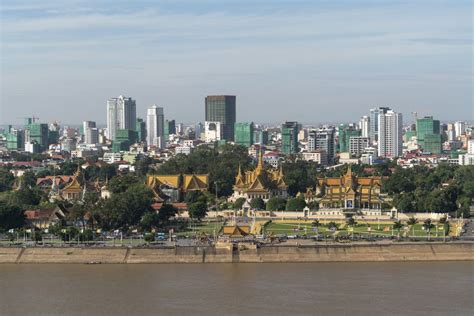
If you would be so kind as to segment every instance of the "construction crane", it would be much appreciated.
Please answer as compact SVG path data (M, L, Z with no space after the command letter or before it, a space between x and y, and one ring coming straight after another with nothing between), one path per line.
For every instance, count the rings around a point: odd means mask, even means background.
M34 115L31 117L17 117L17 119L20 119L27 120L31 119L31 122L34 123L38 120L39 120L39 117L38 117Z

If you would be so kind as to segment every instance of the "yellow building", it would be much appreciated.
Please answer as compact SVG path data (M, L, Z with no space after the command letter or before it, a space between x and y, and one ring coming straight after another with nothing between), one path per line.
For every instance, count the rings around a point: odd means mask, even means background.
M161 202L165 201L176 202L181 201L186 193L193 191L207 191L209 184L209 178L207 174L181 174L177 175L148 175L146 180L147 184L153 191L157 202Z
M322 178L317 178L317 183L316 194L323 197L319 199L320 209L342 208L345 209L381 209L382 207L383 199L380 194L382 177L360 177L353 175L350 164L346 173L346 174L340 177Z
M230 200L234 201L240 198L244 198L249 201L255 198L260 198L266 201L275 196L286 198L287 196L287 186L284 180L284 175L281 167L277 170L264 168L263 157L262 151L260 152L257 167L252 171L247 171L243 174L239 165L239 167L234 186L234 192Z

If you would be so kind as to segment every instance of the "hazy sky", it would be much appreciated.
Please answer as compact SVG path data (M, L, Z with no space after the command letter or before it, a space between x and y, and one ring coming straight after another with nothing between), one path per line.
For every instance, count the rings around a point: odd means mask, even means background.
M21 123L20 117L36 115L43 121L58 120L64 123L78 123L83 120L106 121L106 99L122 94L137 99L137 114L143 118L146 107L155 103L165 108L165 116L181 122L204 121L204 97L209 94L237 94L237 121L277 122L287 119L305 122L336 121L356 121L372 107L386 104L405 114L408 121L411 110L423 115L430 114L443 120L474 119L473 90L473 49L472 0L385 1L327 0L300 1L296 0L167 0L93 0L89 1L47 0L1 0L1 102L0 123Z

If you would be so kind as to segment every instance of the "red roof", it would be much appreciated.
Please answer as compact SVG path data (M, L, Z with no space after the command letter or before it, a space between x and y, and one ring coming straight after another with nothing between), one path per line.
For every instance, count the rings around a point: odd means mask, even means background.
M25 162L21 161L16 161L18 162L13 162L12 165L16 167L23 167L21 166L28 167L38 167L42 165L42 163L37 161L29 161Z
M48 218L56 211L53 209L46 209L42 210L26 210L24 213L26 217L26 219L31 220L47 218Z
M181 211L186 211L188 209L187 204L188 203L171 203L171 205L175 207L177 209ZM152 208L156 210L159 210L162 206L165 203L154 203L153 205L152 203Z

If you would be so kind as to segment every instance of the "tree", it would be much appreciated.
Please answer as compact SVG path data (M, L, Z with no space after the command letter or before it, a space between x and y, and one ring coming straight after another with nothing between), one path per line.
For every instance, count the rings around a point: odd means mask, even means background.
M286 206L286 201L284 198L278 197L273 197L269 199L266 204L266 210L269 211L274 211L285 210Z
M308 203L307 206L308 206L310 210L315 211L319 210L319 203L316 201L312 201Z
M201 201L197 201L189 205L188 208L189 215L192 219L196 219L200 220L206 216L207 214L207 204Z
M7 202L0 201L0 230L6 231L10 229L18 228L23 226L25 222L25 216L23 210L19 206L6 203Z
M36 177L34 173L30 171L27 171L23 174L22 179L22 185L24 185L26 187L32 188L36 186Z
M394 200L394 206L401 212L412 212L416 210L415 207L415 197L413 193L409 192L408 193L404 193L395 195Z
M397 232L397 240L401 239L400 238L400 231L403 227L403 225L400 220L396 221L395 221L393 225L393 230L394 228Z
M109 185L109 190L113 193L122 193L126 191L132 186L141 183L141 179L138 177L132 174L125 174L127 175L114 177L110 182Z
M143 227L141 228L148 231L159 226L160 224L160 220L159 216L157 212L148 212L144 214L140 222L140 226Z
M265 209L265 203L263 199L259 198L255 198L251 200L250 205L252 209L257 210L261 210Z
M232 207L234 210L238 210L242 209L243 204L246 202L246 199L242 197L243 198L239 198L233 203Z
M328 223L328 228L331 229L338 230L339 226L336 222L332 221Z
M424 230L427 232L428 236L428 240L430 240L430 236L431 230L435 227L432 223L431 218L430 220L429 218L425 220L423 226Z
M160 226L165 224L168 223L168 222L170 218L175 216L178 212L178 210L171 204L166 203L162 205L158 212L158 217Z
M306 205L306 203L304 199L302 198L291 198L293 199L289 199L286 204L286 210L289 211L300 211L304 209Z
M15 178L11 172L4 168L0 168L0 192L11 190L12 187L15 180Z
M418 223L418 219L414 217L411 217L407 222L407 223L412 229L412 237L416 236L415 235L414 228L417 223Z
M353 227L357 225L357 223L353 217L349 217L346 221L346 224L349 226Z
M314 162L310 162L299 160L295 162L288 162L283 164L284 178L285 182L288 186L288 194L295 197L298 192L305 192L308 187L313 187L316 183L316 177L318 165Z
M319 219L318 221L317 219L313 221L312 224L313 227L319 227L321 225Z
M11 204L22 206L34 206L39 205L41 201L44 194L39 188L22 187L22 188L16 191L11 192L8 199Z

